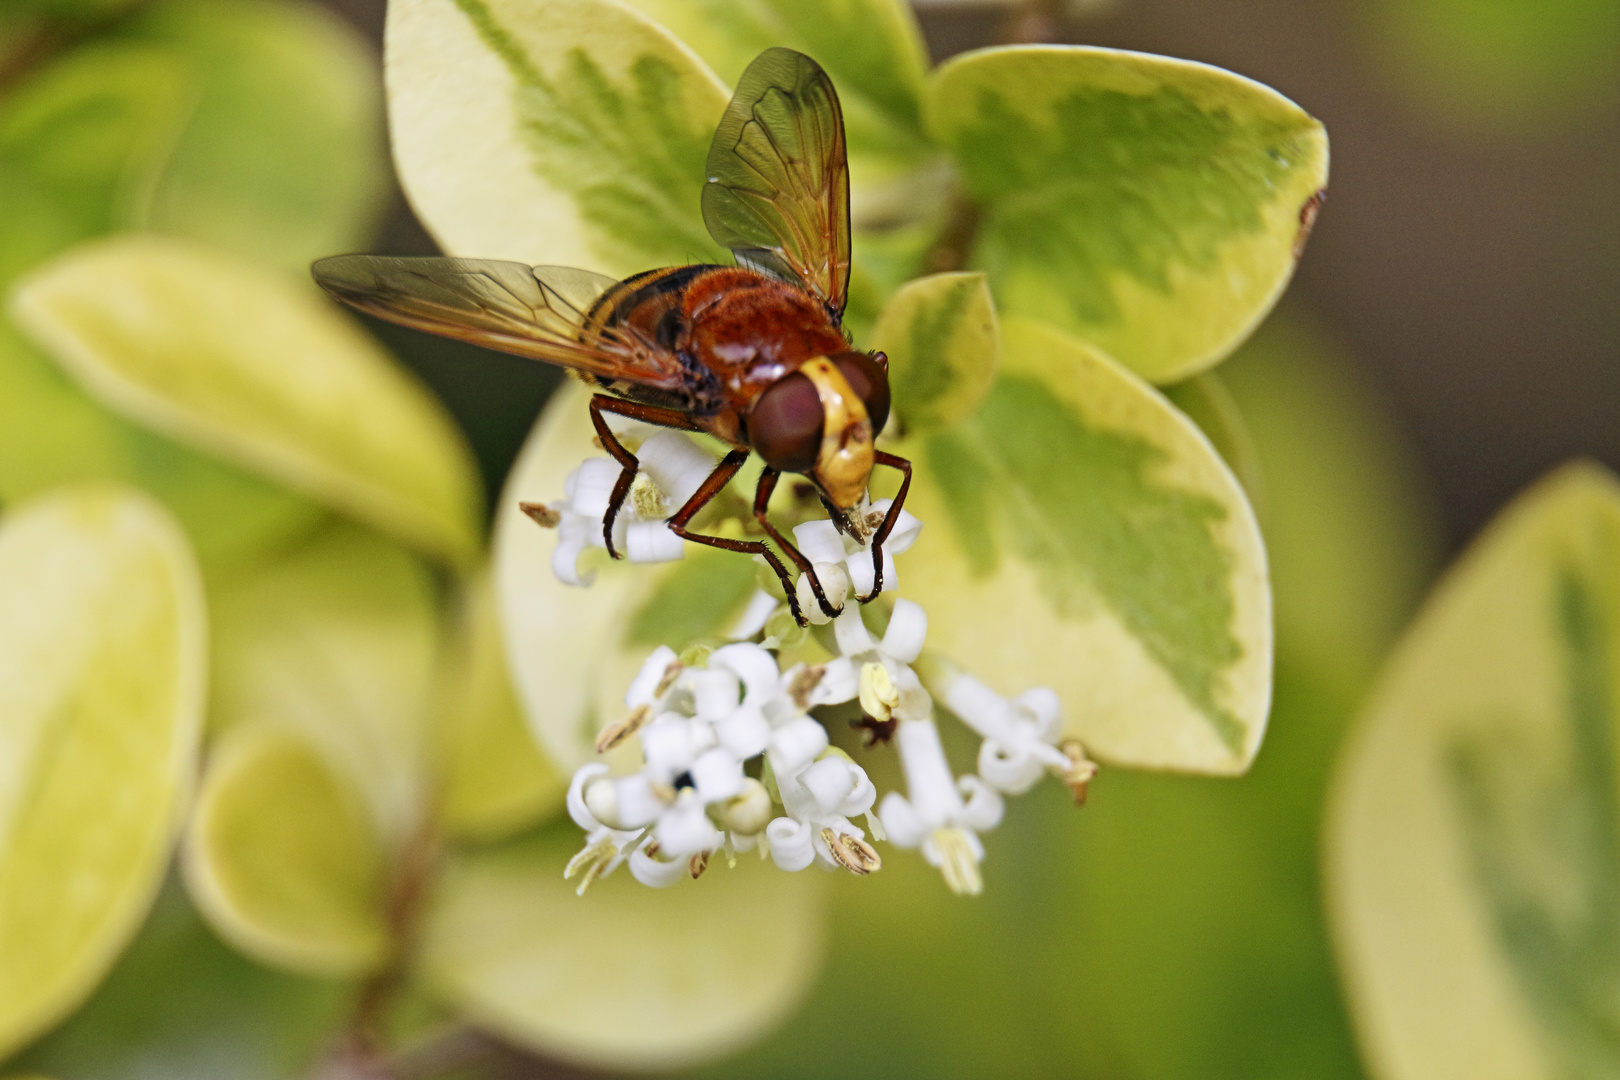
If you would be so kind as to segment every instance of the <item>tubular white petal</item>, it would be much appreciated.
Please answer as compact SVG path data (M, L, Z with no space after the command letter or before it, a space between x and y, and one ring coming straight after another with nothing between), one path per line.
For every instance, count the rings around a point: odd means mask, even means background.
M930 826L920 818L907 799L897 792L890 792L883 799L878 815L889 841L902 848L916 848L931 830Z
M845 657L839 657L824 664L824 673L821 680L808 696L811 705L839 704L854 699L859 691L859 670L853 662Z
M982 737L995 739L1006 745L1016 745L1018 741L1012 722L1012 707L1008 702L976 678L963 674L953 679L946 690L945 705L967 725Z
M654 703L655 693L672 664L678 659L674 650L667 646L660 646L644 661L626 693L625 704L627 708L633 709L641 705Z
M1043 741L1056 744L1061 734L1062 722L1061 701L1055 691L1047 687L1035 687L1018 696L1014 701L1015 708L1032 722L1036 732Z
M815 802L819 813L828 814L836 812L841 802L855 789L857 782L850 764L837 756L829 756L816 761L801 772L797 778Z
M873 561L869 551L863 550L850 555L844 564L849 575L852 589L857 595L863 596L871 593L874 581Z
M859 604L849 604L834 622L835 637L840 653L846 657L852 657L875 649L876 644L862 619Z
M683 770L700 753L714 744L714 737L709 725L672 714L665 713L641 730L641 736L644 754L648 767L666 779Z
M763 589L758 589L751 598L736 622L727 635L729 639L738 641L751 638L762 631L781 603L774 595Z
M654 829L654 835L663 857L680 858L716 848L721 841L720 835L706 815L704 805L694 794L684 794L676 806L663 814Z
M1025 793L1043 776L1044 768L1043 763L1028 751L1009 748L994 740L986 739L981 744L977 763L979 775L991 786L1005 793L1016 795Z
M714 468L716 459L685 434L671 430L661 430L649 437L636 451L641 465L664 492L672 511L680 508L694 494Z
M1003 815L1004 803L1000 795L976 776L969 775L959 779L958 788L965 801L960 821L975 832L989 831L999 825Z
M571 780L566 800L567 809L573 821L582 829L589 832L603 826L591 813L584 800L584 787L592 780L607 773L609 769L605 763L593 762L579 767Z
M883 583L880 593L887 593L895 590L898 585L898 574L894 559L894 553L885 547L881 554L883 569Z
M692 671L689 677L689 684L693 694L697 717L712 722L727 716L739 706L740 686L738 677L730 670L712 666L708 669Z
M870 811L876 799L876 789L864 770L852 764L850 767L856 779L855 785L836 808L837 812L844 817L853 818Z
M758 706L777 692L780 673L777 661L769 651L753 643L741 642L720 647L710 655L710 669L721 668L733 672L742 682L745 688L744 701ZM775 600L771 597L774 611Z
M569 495L573 510L588 519L594 518L598 522L602 521L610 504L613 489L622 470L621 466L611 458L593 457L582 462L575 476L573 491Z
M588 545L583 530L571 530L561 527L558 533L558 542L552 554L552 570L557 579L568 586L587 587L595 580L595 571L581 578L577 570L578 559Z
M740 760L746 760L764 752L771 738L771 729L758 708L743 703L730 715L714 725L715 733L723 746Z
M674 561L684 557L685 541L669 529L666 521L662 519L627 522L625 536L625 553L632 563L644 564Z
M921 652L927 632L927 614L921 606L909 600L897 599L894 605L889 624L882 640L882 650L884 654L900 663L909 665L917 659Z
M689 769L700 803L707 804L732 798L743 790L745 777L740 761L724 748L716 747L698 756Z
M931 720L903 720L898 726L895 737L898 745L910 803L923 821L936 828L959 817L962 807L935 725Z
M657 795L650 779L646 775L638 773L614 781L614 801L621 829L637 829L652 823L666 810L666 804Z
M649 857L644 849L638 848L629 858L630 871L637 881L649 887L658 888L669 887L688 875L687 864L683 858L668 862Z
M776 730L771 737L768 751L771 765L779 779L794 776L828 747L827 730L818 722L807 717L801 717Z
M773 862L782 870L799 872L809 866L816 856L813 846L814 829L806 823L785 817L780 817L770 822L765 832Z
M842 537L831 520L818 518L793 527L794 543L812 563L841 563L846 554Z
M922 528L922 522L909 512L902 509L897 518L895 526L884 543L883 550L897 555L906 552L916 541ZM872 505L873 510L886 514L892 503L893 499L881 499Z

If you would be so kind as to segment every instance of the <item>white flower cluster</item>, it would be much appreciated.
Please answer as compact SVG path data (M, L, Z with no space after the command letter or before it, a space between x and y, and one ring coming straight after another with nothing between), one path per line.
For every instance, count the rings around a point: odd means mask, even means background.
M979 837L1002 819L1002 795L1025 792L1047 771L1056 775L1081 799L1095 768L1075 741L1062 742L1058 697L1049 689L1032 690L1011 701L937 660L926 665L934 693L982 739L976 773L953 777L934 719L934 699L916 670L928 627L925 611L912 601L896 599L882 637L872 635L853 596L872 589L873 559L867 543L850 538L825 519L797 525L793 535L840 614L829 620L813 600L805 575L798 582L802 610L814 623L829 624L837 655L823 664L781 666L765 644L735 640L688 666L666 645L647 658L626 695L627 717L602 731L596 748L603 753L635 735L640 739L644 765L634 774L612 776L606 763L589 763L575 772L568 795L568 812L588 836L564 876L581 878L580 891L627 860L635 879L659 888L702 873L713 855L757 850L783 870L799 871L813 864L865 876L881 866L880 856L854 819L864 816L872 839L920 850L956 893L978 894L984 849ZM665 528L662 519L701 483L713 460L679 433L659 433L640 445L642 500L619 518L631 559L679 557L680 544L651 535L634 547L636 535ZM567 500L549 506L563 528L553 566L563 581L581 585L574 566L585 545L601 546L602 517L619 465L598 457L570 475ZM900 757L907 793L889 792L875 813L877 794L867 772L829 742L827 729L809 710L859 699L870 744L893 742ZM892 558L914 543L922 524L903 511L884 547L883 592L896 581ZM733 636L758 637L782 603L762 589ZM890 504L885 500L853 511L857 532L873 530Z

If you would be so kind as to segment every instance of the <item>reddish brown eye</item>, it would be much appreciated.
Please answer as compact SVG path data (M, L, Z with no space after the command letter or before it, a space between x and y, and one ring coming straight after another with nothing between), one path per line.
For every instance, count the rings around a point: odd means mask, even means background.
M824 419L818 392L809 377L796 372L778 380L767 388L756 402L748 418L748 434L752 446L770 466L784 472L808 472L815 464L821 443Z
M833 360L852 388L864 403L871 423L874 437L882 431L889 414L891 401L886 368L872 356L864 353L850 351L837 354Z

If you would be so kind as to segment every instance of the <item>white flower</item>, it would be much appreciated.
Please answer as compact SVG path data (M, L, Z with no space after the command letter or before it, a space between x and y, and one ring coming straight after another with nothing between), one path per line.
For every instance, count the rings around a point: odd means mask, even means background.
M1097 770L1076 740L1061 741L1062 727L1061 704L1055 692L1043 686L1029 690L1009 702L978 680L965 674L952 673L943 689L944 704L983 739L978 758L978 772L986 783L1007 794L1023 794L1049 770L1068 786L1078 801L1084 801L1086 786Z
M850 593L864 597L872 591L874 566L870 542L892 502L889 498L854 509L849 514L864 535L859 541L839 531L830 519L806 521L793 529L795 544L812 565L830 603L848 610L845 600ZM892 531L882 546L882 592L892 591L898 581L893 558L914 545L923 524L907 511L901 510ZM801 575L795 585L800 609L813 624L825 624L829 619L816 601L807 575Z
M953 782L933 719L903 720L895 733L910 798L892 792L884 798L878 814L891 841L902 848L921 848L927 861L941 870L949 887L958 894L977 895L983 887L978 865L985 854L977 834L993 828L1000 822L1003 810L1001 797L976 776L965 776Z
M684 542L667 528L667 521L698 489L714 468L715 458L680 431L657 430L635 449L640 465L634 482L614 521L614 547L634 563L650 563L683 558ZM553 572L565 585L590 586L596 574L580 575L577 568L578 558L588 547L606 548L602 525L622 468L612 457L590 457L568 475L564 485L564 498L546 505L556 521L559 540L552 559Z
M584 874L576 892L581 896L594 881L611 873L625 860L627 850L638 848L645 839L645 829L615 829L599 821L586 804L585 787L606 774L609 767L600 763L590 763L580 768L572 779L567 796L566 805L571 817L587 834L585 845L569 862L564 871L565 880Z
M779 868L790 871L800 871L815 861L827 868L842 867L858 875L868 874L882 865L877 853L864 840L865 833L850 822L848 818L869 812L877 794L866 772L835 750L823 756L794 775L777 775L777 784L786 815L772 821L766 831L772 859Z

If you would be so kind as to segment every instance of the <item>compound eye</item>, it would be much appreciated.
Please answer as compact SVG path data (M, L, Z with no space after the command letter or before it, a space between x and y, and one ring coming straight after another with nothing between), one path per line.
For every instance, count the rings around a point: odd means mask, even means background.
M748 418L748 435L752 446L770 466L780 471L805 473L814 468L822 441L824 418L819 395L814 384L802 373L795 372L778 380L767 388L756 402Z
M874 438L882 431L889 414L891 402L886 364L881 364L873 355L848 350L831 358L852 388L864 403L871 423Z

